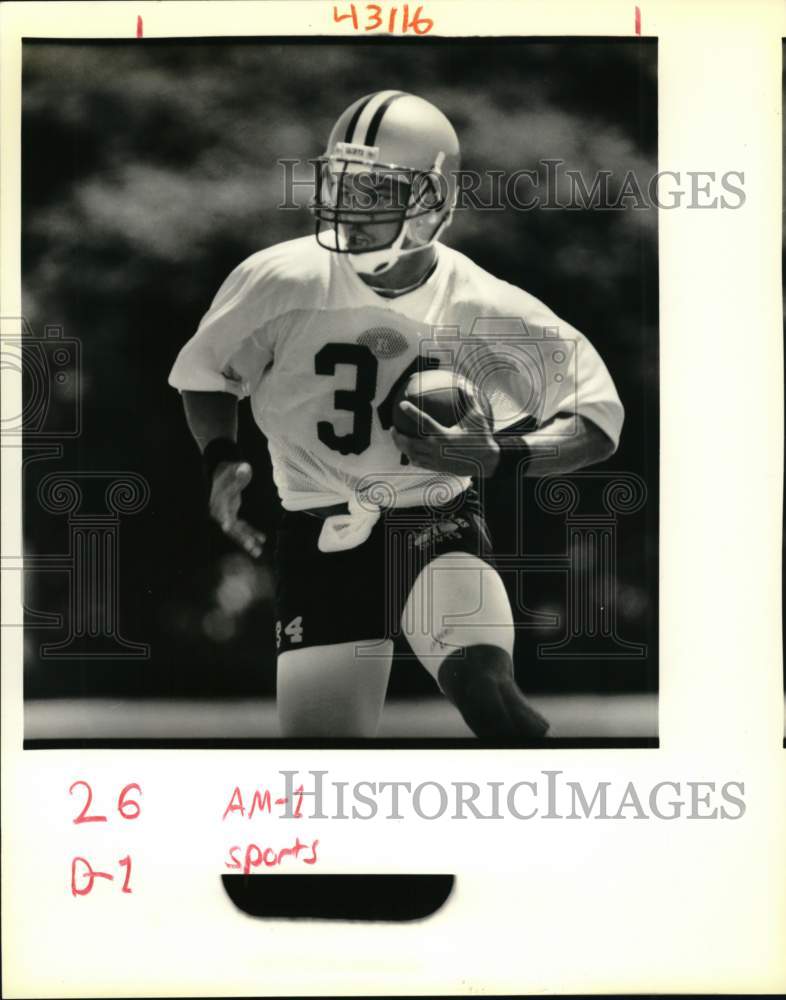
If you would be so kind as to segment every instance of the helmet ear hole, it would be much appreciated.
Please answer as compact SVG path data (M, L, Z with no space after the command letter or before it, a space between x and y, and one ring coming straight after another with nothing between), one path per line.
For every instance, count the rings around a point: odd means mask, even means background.
M441 173L434 171L418 174L413 183L412 196L412 204L425 209L429 209L436 212L444 207L447 196L447 183L445 178Z

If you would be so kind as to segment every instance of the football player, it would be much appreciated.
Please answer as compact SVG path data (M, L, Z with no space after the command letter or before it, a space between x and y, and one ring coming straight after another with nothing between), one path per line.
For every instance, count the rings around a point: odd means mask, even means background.
M267 438L276 484L284 511L275 551L277 623L277 706L282 735L289 737L372 737L381 715L398 630L477 737L530 743L545 735L549 726L516 686L513 669L514 622L505 588L495 568L477 489L486 479L506 480L514 503L518 477L568 473L606 458L617 449L624 411L607 368L587 339L526 292L492 276L440 241L455 207L460 142L444 114L424 99L396 90L363 96L340 115L319 161L314 204L317 232L255 253L231 272L173 367L169 382L182 393L187 423L202 452L211 490L210 511L226 533L253 556L260 554L264 538L238 515L242 491L253 475L236 442L238 400L249 396L254 419ZM462 374L489 399L491 419L464 419L448 428L399 394L412 375L436 364ZM400 433L408 417L421 433Z

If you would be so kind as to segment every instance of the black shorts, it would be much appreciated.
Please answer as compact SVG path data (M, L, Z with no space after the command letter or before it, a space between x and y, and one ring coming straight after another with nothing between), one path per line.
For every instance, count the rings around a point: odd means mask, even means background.
M275 554L276 582L276 642L279 652L360 640L392 638L399 634L402 611L418 574L433 559L447 552L467 552L488 561L491 556L491 542L475 490L469 489L443 507L392 509L384 512L366 541L354 549L329 553L319 551L317 544L325 519L313 513L285 511L278 533Z

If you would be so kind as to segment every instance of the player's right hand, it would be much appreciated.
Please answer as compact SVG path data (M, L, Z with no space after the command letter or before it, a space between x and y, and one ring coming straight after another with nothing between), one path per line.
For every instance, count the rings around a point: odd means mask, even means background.
M209 509L211 517L218 522L224 532L253 557L261 555L266 536L238 516L241 503L242 492L251 480L253 473L250 465L246 462L221 462L216 468L213 478L209 502Z

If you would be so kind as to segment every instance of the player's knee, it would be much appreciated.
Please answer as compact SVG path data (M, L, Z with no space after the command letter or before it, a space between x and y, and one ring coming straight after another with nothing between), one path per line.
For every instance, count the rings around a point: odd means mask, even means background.
M498 647L511 657L514 643L514 628L509 601L501 579L495 570L480 558L464 553L449 553L436 559L420 574L410 595L402 622L404 632L411 646L425 667L436 677L440 665L446 657L457 651L477 646Z

